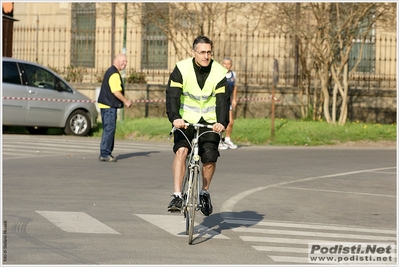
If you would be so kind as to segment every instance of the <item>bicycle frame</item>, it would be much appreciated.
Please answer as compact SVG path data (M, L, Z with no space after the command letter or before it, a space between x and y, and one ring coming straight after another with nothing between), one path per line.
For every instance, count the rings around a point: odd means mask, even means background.
M209 133L213 133L220 134L213 131L205 131L200 134L200 128L205 128L212 129L212 125L207 125L196 123L186 123L186 126L193 126L195 131L193 139L190 143L191 147L191 152L187 155L186 162L186 170L182 185L182 193L183 199L182 212L186 220L186 233L189 237L189 244L192 244L194 228L194 224L195 212L201 208L200 195L200 168L201 166L199 152L199 138L204 134ZM180 130L180 131L185 137L189 141L189 140L182 130L173 127L171 134L176 130Z
M200 187L199 175L197 176L197 180L196 182L192 180L194 177L195 172L199 172L201 166L200 162L200 158L198 150L199 148L199 140L200 136L204 134L213 131L206 131L199 135L199 129L202 127L211 128L212 126L208 127L208 125L197 124L193 124L195 131L194 137L191 143L191 152L187 155L186 164L186 172L185 176L183 180L183 184L182 188L185 189L185 183L189 182L188 188L191 188L192 184L195 182L197 190L195 190L197 202L196 210L200 210L201 206L199 199ZM186 192L182 192L183 195ZM192 175L192 177L189 176Z

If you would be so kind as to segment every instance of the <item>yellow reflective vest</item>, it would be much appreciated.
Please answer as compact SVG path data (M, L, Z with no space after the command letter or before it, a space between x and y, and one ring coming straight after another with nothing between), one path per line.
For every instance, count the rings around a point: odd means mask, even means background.
M191 123L195 123L199 122L202 116L208 123L217 123L216 112L216 94L225 92L225 87L220 88L216 88L217 84L224 78L228 70L215 61L213 61L210 72L202 89L198 85L196 74L193 65L193 59L191 58L177 62L177 66L182 76L183 83L182 88L182 94L180 98L181 102L180 110L180 114L183 120Z

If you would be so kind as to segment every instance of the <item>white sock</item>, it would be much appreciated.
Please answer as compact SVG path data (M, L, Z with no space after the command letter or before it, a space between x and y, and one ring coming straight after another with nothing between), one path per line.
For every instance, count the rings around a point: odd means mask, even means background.
M203 190L203 189L200 191L200 195L204 195L202 194L207 193L209 192L207 190Z
M231 142L230 137L225 137L225 142L230 142L230 140Z
M174 192L174 195L179 197L182 198L181 193L182 192Z

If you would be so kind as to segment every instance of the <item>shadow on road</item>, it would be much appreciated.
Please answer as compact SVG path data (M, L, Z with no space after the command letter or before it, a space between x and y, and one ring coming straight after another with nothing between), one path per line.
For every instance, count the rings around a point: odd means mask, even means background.
M156 153L160 153L160 151L145 151L147 152L142 152L130 153L118 155L117 158L119 160L121 160L133 157L149 157L150 155L151 154Z
M197 237L194 240L193 244L199 244L211 239L212 237L207 236L209 230L215 231L219 234L222 234L222 231L240 227L244 226L247 227L254 225L263 220L264 215L258 213L253 211L243 211L240 212L216 213L204 218L204 219L201 225L205 226L208 230L203 232L199 232ZM240 223L240 220L250 221L252 223L247 224Z

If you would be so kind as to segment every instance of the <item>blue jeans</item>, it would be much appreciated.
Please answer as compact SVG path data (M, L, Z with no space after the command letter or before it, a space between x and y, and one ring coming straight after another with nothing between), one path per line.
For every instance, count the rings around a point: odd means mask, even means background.
M101 109L101 113L103 130L101 142L100 147L100 157L104 157L105 158L111 155L112 152L114 148L114 144L116 127L117 113L117 109L115 108L104 108L106 109Z

